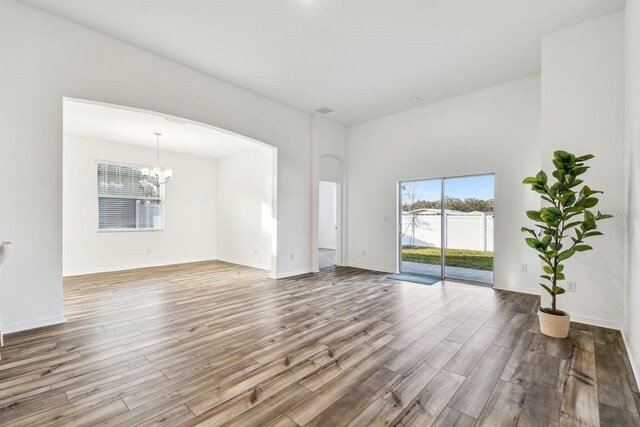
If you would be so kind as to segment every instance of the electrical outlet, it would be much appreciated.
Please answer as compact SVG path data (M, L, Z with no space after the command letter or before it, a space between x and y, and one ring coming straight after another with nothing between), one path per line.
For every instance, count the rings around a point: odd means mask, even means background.
M525 273L526 272L528 271L528 265L526 264L522 264L521 267L521 272Z
M575 281L571 281L567 282L567 291L570 292L576 292L576 288L577 284Z
M294 260L294 255L292 252L290 255L290 259L293 260Z
M363 249L362 251L362 255L365 256L366 256L366 250Z
M383 222L388 223L389 221L389 216L385 216L383 220Z

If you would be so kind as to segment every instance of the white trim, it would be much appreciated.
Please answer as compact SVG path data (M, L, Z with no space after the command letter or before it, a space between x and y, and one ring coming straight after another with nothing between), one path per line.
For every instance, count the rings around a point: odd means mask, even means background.
M362 264L354 263L350 262L347 266L376 272L387 273L393 273L391 274L398 272L394 269L390 269L387 267L374 266Z
M277 274L269 274L269 277L273 279L279 279L288 278L301 275L312 273L311 268L307 268L303 269L294 271L281 273Z
M28 321L10 324L3 326L3 332L5 335L9 334L38 328L58 324L64 323L67 321L63 315L52 317Z
M622 323L606 319L589 316L582 315L571 312L569 312L571 321L581 323L588 324L594 326L602 327L617 330L622 331Z
M216 257L217 260L233 264L245 266L258 269L271 271L270 264L268 267L267 265L254 263L243 261L236 259L224 257Z
M640 368L637 363L628 339L626 334L624 330L620 330L623 340L632 369L633 373L636 383L640 384Z
M538 288L526 287L520 287L516 288L498 284L494 283L492 287L493 287L493 289L513 292L517 292L527 294L540 296L540 291ZM450 280L454 280L456 279L452 279Z
M63 277L67 277L103 273L114 272L146 268L168 266L173 265L209 261L215 261L219 259L215 257L213 258L199 258L179 260L174 260L166 262L160 262L162 261L131 265L110 267L94 269L80 270L68 272L63 272Z

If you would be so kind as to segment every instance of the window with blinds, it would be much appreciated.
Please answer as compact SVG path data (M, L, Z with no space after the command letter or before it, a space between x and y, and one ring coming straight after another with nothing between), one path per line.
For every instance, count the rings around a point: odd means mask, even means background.
M106 231L155 230L160 230L164 228L163 215L163 200L161 187L155 179L143 176L141 172L141 168L129 166L98 163L97 168L98 217L98 229Z

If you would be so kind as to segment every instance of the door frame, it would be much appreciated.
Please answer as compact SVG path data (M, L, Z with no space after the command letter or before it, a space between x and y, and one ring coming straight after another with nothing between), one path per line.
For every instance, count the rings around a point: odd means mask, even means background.
M330 183L335 185L335 189L334 214L335 218L334 231L336 235L335 243L336 247L335 266L343 266L343 244L342 240L343 236L342 230L343 214L343 205L342 182L328 179L320 179L318 182L318 187L321 182ZM318 202L318 209L320 209L320 202Z
M446 268L446 229L445 200L446 180L450 179L485 176L493 176L494 216L494 222L496 217L495 194L495 172L481 173L451 176L441 176L425 178L401 180L397 182L397 208L396 212L397 220L397 266L396 271L402 274L402 239L403 235L402 224L402 184L411 182L437 180L440 180L440 184L441 192L440 196L441 208L441 237L440 245L441 253L440 276L427 275L431 277L438 277L442 280L449 280L478 285L492 287L495 283L495 238L493 239L494 249L494 262L492 272L492 282L483 282L447 276L445 266ZM493 233L495 237L495 227ZM421 274L412 272L412 274Z

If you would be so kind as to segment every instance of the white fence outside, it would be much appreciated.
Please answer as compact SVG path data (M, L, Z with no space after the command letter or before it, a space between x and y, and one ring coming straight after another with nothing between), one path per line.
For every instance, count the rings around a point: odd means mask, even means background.
M494 232L494 216L482 213L446 213L446 238L445 247L452 249L462 249L494 252L493 236ZM420 247L441 247L441 216L402 213L402 244Z

